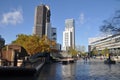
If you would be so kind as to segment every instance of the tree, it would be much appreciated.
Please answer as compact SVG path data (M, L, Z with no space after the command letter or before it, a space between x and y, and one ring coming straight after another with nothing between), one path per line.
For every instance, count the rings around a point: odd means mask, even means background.
M47 36L43 36L41 39L39 36L35 35L31 35L19 34L18 36L17 34L17 39L14 41L12 43L20 45L24 47L30 56L31 55L32 55L36 53L43 52L41 53L45 52L49 53L53 50L50 50L55 47L53 46L57 46L56 45L55 41L52 41L47 38Z
M35 35L31 35L19 34L18 36L17 34L17 39L14 41L12 43L20 45L24 47L30 56L31 55L32 55L41 51L41 47L39 41L40 43L40 38L39 37Z
M109 53L109 51L106 47L105 49L103 49L101 53L102 55L106 55L106 57Z
M54 49L55 51L56 43L56 42L47 38L47 36L43 36L43 37L40 41L41 49L42 47L42 52L48 52L48 53L53 51Z
M84 45L80 46L82 45L77 45L76 48L77 51L84 52L86 51L86 49Z
M72 55L72 57L76 57L78 53L78 51L74 49L71 47L70 47L68 51L68 53Z
M106 34L106 33L110 34L108 33L115 34L120 33L120 10L116 11L113 17L108 20L104 20L104 22L102 26L100 26L100 31Z
M93 48L92 53L92 55L98 55L98 52L96 48Z
M56 42L52 40L51 40L50 44L51 42L51 52L55 53L54 52L56 53L57 52L59 51L56 49Z

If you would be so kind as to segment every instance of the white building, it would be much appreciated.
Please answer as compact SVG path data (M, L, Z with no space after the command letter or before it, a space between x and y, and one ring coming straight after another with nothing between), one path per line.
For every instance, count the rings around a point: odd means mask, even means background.
M90 38L88 39L88 43L91 44L96 41L102 39L106 38L104 37L93 37L95 38Z
M69 49L70 47L75 48L75 24L74 19L66 19L65 22L65 31L63 31L63 45L62 49L65 51Z
M120 55L120 34L117 34L109 36L93 41L89 44L89 52L93 50L94 48L101 53L101 51L105 49L106 47L109 51L109 53L112 53L116 55Z
M51 36L52 38L51 33L52 35L51 28L52 28L50 23L46 23L46 28L45 32L46 30L45 34L51 41Z

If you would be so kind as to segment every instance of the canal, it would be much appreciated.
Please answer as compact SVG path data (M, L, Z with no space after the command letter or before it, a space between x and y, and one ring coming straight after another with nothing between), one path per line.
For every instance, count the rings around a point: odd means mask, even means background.
M102 63L104 62L98 61L92 61L84 62L83 60L79 60L75 63L74 63L63 65L62 63L58 63L46 64L42 69L37 80L120 80L120 63L118 63L114 65L109 65Z

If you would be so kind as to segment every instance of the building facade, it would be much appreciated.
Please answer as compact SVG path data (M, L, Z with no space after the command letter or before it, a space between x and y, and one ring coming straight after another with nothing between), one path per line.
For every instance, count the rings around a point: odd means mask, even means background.
M52 40L56 42L57 40L57 32L56 28L51 28L51 40Z
M74 19L66 19L65 22L65 31L63 31L63 48L62 46L63 50L66 50L64 51L68 50L71 46L74 50L75 46L75 23Z
M0 59L2 56L2 48L3 48L5 44L5 41L1 36L0 34Z
M120 55L120 34L116 34L114 35L113 35L99 39L94 41L88 44L90 45L88 46L89 50L88 48L89 52L93 50L94 48L99 52L97 53L102 53L100 52L106 48L110 51L108 52L111 53L115 55Z
M1 36L0 34L0 48L1 48L5 45L5 41Z
M28 54L27 51L22 46L19 45L16 45L16 44L10 44L10 45L6 45L6 46L4 46L4 48L2 49L2 54L1 54L2 64L1 64L2 66L18 66L18 65L21 66L22 63L21 61L23 61L27 55L28 56ZM20 65L19 65L19 61L20 61ZM20 60L22 60L20 61Z
M57 44L57 29L52 27L50 20L51 12L49 6L42 4L38 6L35 8L35 15L34 24L33 31L33 35L37 35L41 37L46 36L47 36L47 38L56 42ZM56 46L57 48L57 45Z
M51 28L50 19L50 15L51 15L49 6L41 4L42 5L37 6L35 9L35 16L34 23L33 34L37 35L41 37L43 37L43 35L48 35L49 31L50 33L50 26ZM48 36L48 37L49 37L50 36Z

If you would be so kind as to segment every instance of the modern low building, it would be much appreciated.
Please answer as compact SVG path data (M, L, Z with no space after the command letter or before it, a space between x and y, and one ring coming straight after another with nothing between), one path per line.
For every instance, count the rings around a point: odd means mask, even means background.
M96 41L91 41L89 40L90 43L89 44L88 48L89 52L93 50L94 48L100 53L102 53L100 52L106 48L110 51L108 52L111 53L115 55L120 55L120 34L116 34L114 35L113 35L101 38L94 40Z
M15 66L14 62L15 63L16 61L16 67L17 65L17 61L20 60L24 60L27 55L28 57L28 54L26 50L21 46L14 44L9 44L11 45L6 45L2 50L1 58L3 62L6 61L4 62L8 64L3 64L4 67L4 65L7 66Z

